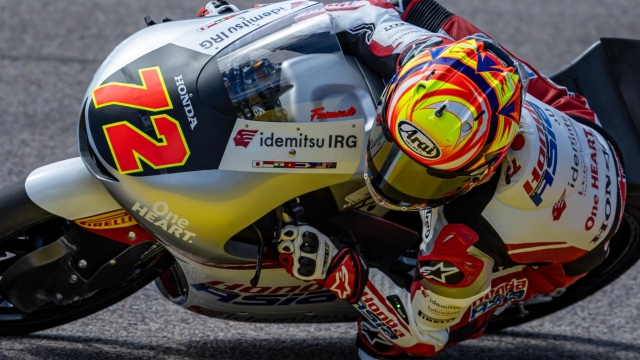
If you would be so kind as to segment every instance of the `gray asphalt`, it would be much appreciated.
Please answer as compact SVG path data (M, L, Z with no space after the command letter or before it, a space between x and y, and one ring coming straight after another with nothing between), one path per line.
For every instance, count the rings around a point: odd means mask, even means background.
M95 70L118 42L144 26L143 17L150 13L155 20L166 16L177 19L193 16L203 2L192 0L86 0L28 1L0 0L0 179L0 186L7 186L23 178L36 167L77 155L75 133L80 100ZM271 325L234 323L210 319L183 310L166 302L149 287L121 303L88 318L27 337L0 339L0 358L17 359L157 358L166 359L355 359L354 324L302 325ZM497 334L466 342L438 357L447 359L640 359L640 264L598 294L556 315ZM545 73L551 73L578 55L601 36L640 38L638 1L632 0L584 0L488 1L441 0L450 10L467 18L511 50ZM246 7L250 4L243 0L239 7Z

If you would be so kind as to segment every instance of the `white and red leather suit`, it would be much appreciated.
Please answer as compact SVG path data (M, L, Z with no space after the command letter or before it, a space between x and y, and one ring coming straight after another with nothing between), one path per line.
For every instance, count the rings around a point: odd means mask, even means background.
M326 287L340 297L349 301L364 315L360 323L359 346L375 357L430 356L464 339L480 336L489 317L507 305L528 300L538 294L548 294L572 284L604 260L608 252L608 243L618 227L624 208L625 184L620 162L613 148L598 131L597 118L583 97L568 92L527 65L530 80L518 133L499 173L489 183L482 185L450 204L422 213L424 224L422 249L413 283L406 284L358 256L352 249L344 248L334 259L325 282ZM344 51L353 54L389 79L412 53L430 46L444 45L471 35L487 36L469 22L450 13L433 0L414 0L396 5L374 0L326 5Z
M525 64L530 78L518 133L498 173L488 182L475 188L460 198L439 208L420 212L424 223L421 250L413 282L403 281L364 259L352 249L344 247L335 255L323 282L327 289L355 306L362 314L358 343L363 352L373 357L400 358L408 356L431 356L462 340L480 336L489 318L507 305L525 301L536 295L549 294L572 284L603 261L608 253L609 242L617 230L623 213L626 191L622 167L613 147L600 132L597 118L582 96L568 92ZM487 37L481 31L465 20L452 14L432 0L408 0L395 5L379 0L367 0L325 5L343 49L390 79L411 56L428 47L448 44L468 36Z

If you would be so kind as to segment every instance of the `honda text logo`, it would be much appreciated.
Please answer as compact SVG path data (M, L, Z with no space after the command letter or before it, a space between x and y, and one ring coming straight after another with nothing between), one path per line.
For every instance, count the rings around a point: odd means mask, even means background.
M248 130L242 129L237 132L233 139L235 146L241 146L247 148L255 136L258 131L259 130Z
M408 148L420 157L433 160L441 157L441 150L430 137L413 124L407 121L403 120L398 123L398 132L402 140Z

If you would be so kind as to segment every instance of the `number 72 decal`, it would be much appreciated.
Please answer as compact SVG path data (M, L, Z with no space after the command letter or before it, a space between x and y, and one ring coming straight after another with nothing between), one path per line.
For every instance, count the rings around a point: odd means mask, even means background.
M158 140L152 138L125 120L102 126L118 170L122 174L134 173L144 171L140 159L155 169L183 166L191 154L178 121L165 114L150 117ZM114 82L102 85L92 91L93 101L96 109L110 105L120 106L155 112L173 109L172 104L159 67L138 70L142 85L119 83Z
M173 108L170 98L159 67L141 69L138 71L143 85L130 84L113 82L102 85L92 91L94 104L96 108L112 105L116 105L155 112L165 110L169 110Z
M140 160L143 160L153 168L157 169L184 165L190 153L179 124L176 120L167 115L151 116L151 121L154 127L157 137L163 141L156 141L126 121L116 123L103 126L104 131L119 172L123 174L138 172L143 170Z

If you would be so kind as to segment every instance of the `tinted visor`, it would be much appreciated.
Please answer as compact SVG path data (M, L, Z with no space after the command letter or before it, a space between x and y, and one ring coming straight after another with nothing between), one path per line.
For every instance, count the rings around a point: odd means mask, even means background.
M372 129L367 154L367 181L371 192L375 192L374 198L379 198L378 203L382 206L394 209L411 210L418 210L425 207L438 207L452 200L458 196L470 190L472 184L480 180L486 172L486 167L469 173L448 173L426 167L418 163L405 154L396 143L387 136L379 124L375 124Z

